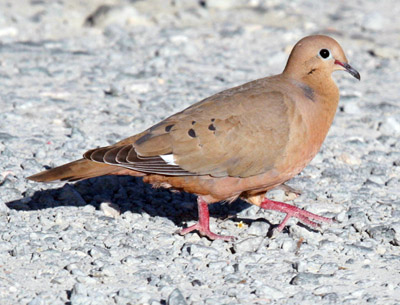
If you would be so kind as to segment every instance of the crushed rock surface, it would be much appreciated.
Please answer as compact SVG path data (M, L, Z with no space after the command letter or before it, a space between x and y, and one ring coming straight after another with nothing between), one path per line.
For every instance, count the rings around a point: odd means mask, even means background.
M241 0L171 1L159 0L137 1L26 1L0 1L0 304L152 304L367 304L395 304L400 302L400 121L399 6L395 0L318 2L309 0L285 1ZM110 144L141 131L162 119L214 93L251 80L281 72L291 48L301 37L315 33L329 34L341 43L351 64L361 73L361 83L345 73L334 73L341 92L341 101L335 120L320 153L302 173L290 181L289 185L302 191L302 195L290 202L312 212L335 218L334 224L313 230L292 220L286 230L272 239L267 233L284 218L282 214L260 210L243 202L211 205L211 229L218 233L237 236L235 242L210 241L195 234L180 236L174 231L197 220L195 196L153 188L132 177L102 177L70 184L43 184L27 181L24 177L79 158L87 149ZM271 197L284 199L283 191L274 190Z

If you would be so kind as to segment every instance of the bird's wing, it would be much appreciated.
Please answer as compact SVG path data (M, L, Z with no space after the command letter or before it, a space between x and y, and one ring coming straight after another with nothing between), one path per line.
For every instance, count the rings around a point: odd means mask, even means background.
M210 175L216 177L248 177L263 173L273 168L276 161L283 156L289 137L289 128L288 118L291 107L289 97L273 85L269 85L268 79L261 79L222 92L204 100L164 120L138 135L131 137L112 146L92 150L83 155L88 159L109 164L117 165L143 172L167 175Z

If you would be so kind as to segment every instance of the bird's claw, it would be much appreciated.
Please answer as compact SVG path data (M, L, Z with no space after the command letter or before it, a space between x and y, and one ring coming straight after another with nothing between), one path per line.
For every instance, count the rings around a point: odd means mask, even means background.
M196 224L186 228L180 230L177 232L181 235L184 235L190 232L197 230L201 236L209 238L210 240L214 240L221 239L226 241L230 241L234 240L234 236L227 236L221 235L211 232L211 230L207 227L202 226L199 222Z
M288 204L282 202L274 201L265 198L263 202L261 203L260 207L264 209L279 211L279 212L286 213L286 215L284 219L275 230L277 232L281 232L286 225L289 219L293 217L298 219L300 222L315 228L320 226L320 223L332 223L333 219L317 215Z

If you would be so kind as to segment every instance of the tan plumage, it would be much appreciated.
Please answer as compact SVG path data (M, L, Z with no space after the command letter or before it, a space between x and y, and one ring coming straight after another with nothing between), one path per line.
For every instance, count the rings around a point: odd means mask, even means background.
M283 183L299 173L317 153L331 125L339 100L339 92L330 74L335 70L346 70L359 79L359 74L350 66L339 44L334 40L326 36L317 35L304 38L294 47L285 69L282 74L253 81L218 93L170 117L141 133L110 146L91 150L85 153L83 159L35 175L28 178L37 181L65 180L72 181L109 174L143 176L144 181L157 186L170 187L199 195L199 213L206 209L206 204L224 200L233 200L239 197L261 206L267 204L263 198L266 191ZM204 224L204 217L200 215L200 224L193 228L212 238L222 238L208 231L208 223ZM287 208L283 212L291 213L284 203L278 207L267 207L280 210L283 204ZM323 221L323 218L311 218Z

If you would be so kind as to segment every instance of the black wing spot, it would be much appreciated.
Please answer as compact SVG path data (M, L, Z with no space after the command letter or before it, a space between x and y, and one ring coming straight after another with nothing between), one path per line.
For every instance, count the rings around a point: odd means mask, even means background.
M188 135L193 138L197 137L196 136L195 130L194 129L190 129L188 132Z
M153 135L150 133L148 133L138 139L135 143L135 144L139 145L145 142L150 139Z
M216 130L215 126L212 124L211 123L208 127L209 130L214 131Z
M166 126L165 129L166 132L170 132L170 131L174 125L175 124L173 124Z

